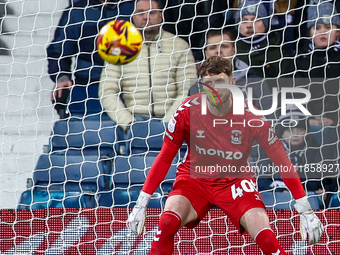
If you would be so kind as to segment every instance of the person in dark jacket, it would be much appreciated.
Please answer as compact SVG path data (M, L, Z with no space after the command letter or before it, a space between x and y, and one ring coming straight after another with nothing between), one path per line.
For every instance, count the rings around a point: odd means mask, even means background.
M311 126L334 126L338 122L339 96L339 90L340 88L338 80L340 76L340 41L338 41L340 24L340 17L336 10L334 3L326 1L309 6L307 10L308 21L307 26L309 30L310 39L300 41L299 54L296 60L297 72L295 77L299 78L298 86L303 86L309 89L311 93L311 99L308 105L308 109L314 117L310 121Z
M236 24L238 24L238 36L236 44L237 57L251 68L255 74L263 78L276 78L281 77L284 75L291 75L294 70L292 61L289 55L281 46L282 40L279 33L273 31L268 34L270 16L265 5L259 1L253 0L246 0L240 4L235 20ZM266 79L270 86L276 87L278 82L274 79Z
M233 75L236 79L236 84L244 93L247 99L247 89L252 87L253 95L253 103L256 108L263 110L267 110L271 108L272 104L272 92L267 82L257 75L255 73L246 63L239 59L235 54L235 39L232 31L227 29L222 30L220 29L210 29L207 34L206 45L204 53L206 59L212 56L221 56L230 59L233 63L234 68ZM200 90L201 84L198 83L191 86L189 90L189 96L204 90ZM275 116L273 114L269 116L265 116L269 119L271 119Z
M336 179L315 171L310 170L311 167L317 168L318 163L320 168L324 162L321 153L321 149L315 138L308 132L309 130L308 118L298 109L294 107L287 111L287 115L281 116L276 127L276 132L291 161L295 166L300 175L301 179L306 191L315 193L323 196L324 201L320 201L322 206L327 205L331 196L328 193L336 190ZM270 177L266 176L258 179L258 186L260 190L267 190L274 189L278 191L288 192L288 189L280 177L279 179L277 174L275 174ZM262 166L263 165L272 163L268 159L261 162ZM304 167L308 167L309 170L304 170Z
M61 118L65 118L65 112L66 102L69 101L66 110L69 114L87 115L93 113L98 113L103 111L98 98L98 83L104 62L97 53L95 41L100 28L113 19L123 19L129 21L134 9L134 1L126 1L123 2L111 0L79 0L71 4L63 13L60 19L52 41L47 49L48 65L48 72L52 81L55 83L51 97L52 102L58 102L55 107Z

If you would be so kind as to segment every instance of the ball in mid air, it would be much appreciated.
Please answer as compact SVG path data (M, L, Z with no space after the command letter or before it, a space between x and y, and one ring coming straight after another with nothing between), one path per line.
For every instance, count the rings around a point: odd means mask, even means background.
M132 23L122 20L114 20L109 22L101 28L96 41L97 45L98 52L102 59L112 64L117 65L122 65L127 64L133 61L138 55L142 46L143 39L141 34Z

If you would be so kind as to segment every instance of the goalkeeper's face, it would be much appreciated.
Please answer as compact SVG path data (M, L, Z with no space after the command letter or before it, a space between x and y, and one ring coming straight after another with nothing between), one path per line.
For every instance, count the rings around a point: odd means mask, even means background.
M313 39L314 44L316 48L325 48L330 46L334 44L336 40L340 33L339 34L339 29L337 25L325 24L316 24L316 26L312 26L310 29L310 35Z
M227 74L223 73L219 73L221 74L213 75L208 75L203 77L202 81L203 83L209 85L204 88L211 93L207 96L207 100L210 105L218 108L223 107L230 106L229 101L231 101L231 93L229 89L225 88L216 88L216 84L228 84L235 85L236 82L235 77L229 77ZM214 91L208 87L212 87L215 91ZM220 101L219 99L221 99L221 103ZM217 94L215 93L216 90ZM222 101L222 106L221 104Z

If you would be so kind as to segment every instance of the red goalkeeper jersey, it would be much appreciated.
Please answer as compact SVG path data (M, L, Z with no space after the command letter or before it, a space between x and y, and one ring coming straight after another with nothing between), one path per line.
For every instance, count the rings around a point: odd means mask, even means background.
M243 178L250 177L254 174L250 170L248 160L252 147L253 141L257 141L277 167L283 166L290 171L280 173L286 185L292 192L295 199L302 198L305 194L299 177L274 131L269 122L267 122L263 116L256 116L250 112L246 102L244 105L244 115L233 115L232 111L224 116L216 116L207 111L206 115L202 114L202 107L201 94L195 94L187 99L178 109L170 121L166 132L162 149L151 168L143 187L143 191L149 194L153 193L161 182L164 179L174 157L184 141L188 144L188 149L183 161L178 167L176 175L176 181L190 178L194 178L211 186L215 182L231 182L236 178Z
M212 115L208 109L206 115L202 115L201 94L195 94L189 98L180 106L175 114L169 122L165 137L164 142L173 147L179 150L185 140L188 146L188 151L183 161L178 167L177 179L188 178L207 178L207 181L219 181L215 178L227 178L250 177L253 175L248 160L253 144L255 140L259 143L266 153L274 152L281 144L269 122L262 116L256 116L248 110L247 104L245 103L244 115L233 115L232 109L228 114L221 116Z

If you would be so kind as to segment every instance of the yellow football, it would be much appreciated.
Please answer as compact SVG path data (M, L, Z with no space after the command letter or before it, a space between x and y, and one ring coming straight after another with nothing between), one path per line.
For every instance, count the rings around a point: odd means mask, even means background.
M98 52L102 59L112 64L117 65L123 65L132 62L138 55L142 46L143 39L141 34L133 24L127 21L121 20L115 20L109 22L101 28L96 41L97 45Z

